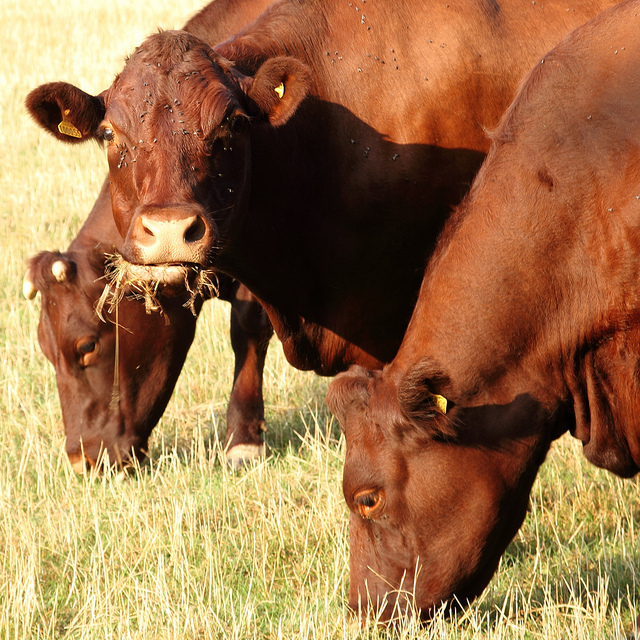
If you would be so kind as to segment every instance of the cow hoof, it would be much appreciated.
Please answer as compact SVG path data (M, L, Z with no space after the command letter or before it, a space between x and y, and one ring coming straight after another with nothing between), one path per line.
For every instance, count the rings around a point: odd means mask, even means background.
M232 469L237 470L253 462L258 462L265 458L266 454L266 444L259 445L251 444L240 444L230 448L226 453L226 458L228 466Z

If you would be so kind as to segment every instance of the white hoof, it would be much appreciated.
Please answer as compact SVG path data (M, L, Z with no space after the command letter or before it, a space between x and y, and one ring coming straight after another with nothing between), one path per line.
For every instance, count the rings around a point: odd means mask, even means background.
M227 463L232 469L237 470L250 463L255 461L259 461L265 458L266 454L266 445L244 444L240 444L230 448L226 453L226 457Z

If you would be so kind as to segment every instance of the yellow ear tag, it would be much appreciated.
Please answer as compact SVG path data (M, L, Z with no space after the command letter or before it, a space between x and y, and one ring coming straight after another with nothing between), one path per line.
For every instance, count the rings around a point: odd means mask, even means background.
M445 415L447 412L447 404L448 404L447 400L444 396L435 394L434 399L436 408L441 414Z
M82 138L82 133L70 122L66 118L70 112L70 109L65 109L63 116L63 120L58 124L58 128L59 132L65 135L72 137L78 138Z
M274 88L275 93L279 96L281 100L283 96L285 92L285 90L284 84L282 81L278 86Z

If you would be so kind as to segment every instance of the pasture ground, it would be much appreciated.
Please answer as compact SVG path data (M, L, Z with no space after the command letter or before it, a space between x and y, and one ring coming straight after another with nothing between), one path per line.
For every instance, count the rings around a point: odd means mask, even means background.
M356 629L350 622L345 605L348 583L347 511L341 495L342 440L323 400L328 381L289 369L275 340L270 353L265 381L271 455L266 462L234 476L220 462L226 400L232 376L232 355L227 336L228 308L222 303L209 303L200 319L197 338L169 408L152 438L150 460L136 475L118 483L114 476L95 480L76 477L67 464L54 373L36 343L39 301L27 303L20 294L26 259L40 249L65 249L89 211L105 174L104 152L95 145L64 147L34 126L22 106L27 91L45 81L65 79L95 93L109 84L126 54L157 27L179 27L199 6L199 0L141 2L136 0L3 0L0 4L0 137L2 145L0 168L0 547L0 639L251 639L396 638L599 639L626 638L640 610L640 482L623 481L587 465L576 442L566 436L556 443L535 485L526 523L506 552L498 572L483 596L464 615L421 629L412 624L397 630Z

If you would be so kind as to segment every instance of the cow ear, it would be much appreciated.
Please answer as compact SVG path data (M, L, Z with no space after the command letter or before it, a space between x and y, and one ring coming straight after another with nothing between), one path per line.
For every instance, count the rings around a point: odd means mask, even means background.
M373 375L370 371L360 366L355 365L345 372L338 374L334 379L329 387L326 398L326 402L330 409L337 419L344 431L347 426L347 416L351 408L364 408L368 403L370 396L370 385Z
M43 292L54 282L62 284L74 282L77 274L77 265L68 254L47 251L43 251L30 259L25 277L23 281L23 293L26 298L30 300L34 298L38 292Z
M25 276L23 280L23 296L29 300L35 299L38 292L42 292L46 287L46 278L45 274L47 270L50 270L51 264L60 254L47 251L43 251L30 258Z
M72 283L75 279L77 272L77 265L67 254L59 254L57 258L51 263L51 274L57 283Z
M39 86L28 94L26 101L26 106L29 112L38 124L61 141L75 143L95 138L98 127L105 115L104 101L102 96L91 96L71 84L62 82L56 82Z
M31 258L28 264L27 271L23 280L22 290L24 297L28 300L33 300L40 290L40 286L38 284L39 263L43 255L42 253Z
M248 91L248 95L257 108L261 115L265 115L273 126L279 126L285 123L293 114L308 92L311 84L311 70L305 64L294 58L288 57L275 57L267 60L258 70Z
M409 369L403 378L398 388L398 401L402 412L407 419L422 429L434 430L437 435L449 438L455 437L456 433L453 424L450 420L440 420L438 416L446 416L454 404L442 394L442 389L448 385L449 379L431 358L424 358Z

